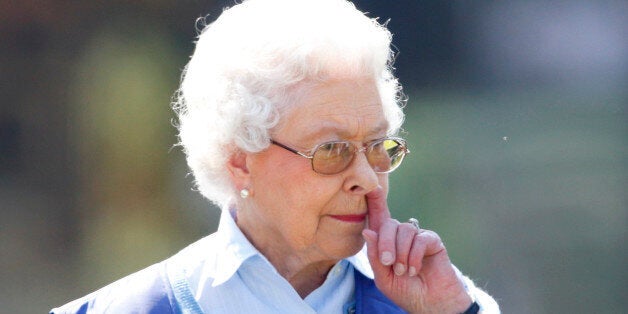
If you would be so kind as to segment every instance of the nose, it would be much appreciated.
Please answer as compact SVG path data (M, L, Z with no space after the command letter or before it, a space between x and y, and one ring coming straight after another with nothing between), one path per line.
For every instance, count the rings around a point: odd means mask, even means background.
M348 192L356 194L365 194L375 189L379 184L379 177L368 161L366 154L367 147L360 147L357 151L348 169L345 170L345 176L344 189Z
M362 153L366 152L368 148L367 146L358 146L358 147L355 154Z

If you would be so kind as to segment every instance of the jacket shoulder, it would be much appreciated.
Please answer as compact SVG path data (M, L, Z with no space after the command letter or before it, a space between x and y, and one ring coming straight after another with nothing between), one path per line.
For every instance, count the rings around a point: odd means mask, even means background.
M139 271L121 279L83 297L66 304L62 306L51 310L51 314L55 313L64 314L75 313L79 314L86 313L179 313L178 307L176 302L168 279L166 273L164 261Z

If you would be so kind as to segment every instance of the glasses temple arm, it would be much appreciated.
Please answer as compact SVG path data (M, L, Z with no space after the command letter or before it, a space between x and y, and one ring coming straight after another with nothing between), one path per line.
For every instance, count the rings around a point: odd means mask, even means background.
M306 158L311 159L313 158L313 156L309 156L304 154L304 153L298 151L285 145L275 141L271 139L270 141L271 143L280 147L293 153Z

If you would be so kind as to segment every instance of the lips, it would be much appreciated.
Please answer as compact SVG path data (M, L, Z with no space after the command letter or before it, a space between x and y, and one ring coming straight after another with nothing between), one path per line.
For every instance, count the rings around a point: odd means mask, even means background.
M331 218L345 222L356 223L360 223L364 221L365 221L367 215L365 214L358 214L354 215L330 215Z

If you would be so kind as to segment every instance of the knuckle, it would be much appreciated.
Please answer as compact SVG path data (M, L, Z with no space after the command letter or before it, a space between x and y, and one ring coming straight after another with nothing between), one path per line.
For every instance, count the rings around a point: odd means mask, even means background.
M406 224L401 224L398 229L398 233L405 237L410 237L417 233L416 229L413 227Z
M442 241L439 235L435 232L431 230L422 230L421 235L422 236L431 240L435 241L442 242Z

